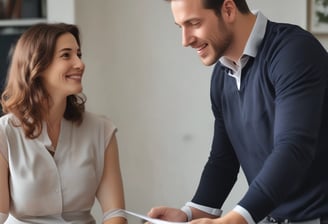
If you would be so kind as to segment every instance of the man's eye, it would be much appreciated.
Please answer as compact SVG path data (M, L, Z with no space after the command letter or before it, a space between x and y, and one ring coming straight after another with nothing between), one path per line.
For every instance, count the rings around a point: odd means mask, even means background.
M197 26L201 23L199 21L195 21L190 23L192 24L190 25L195 26Z

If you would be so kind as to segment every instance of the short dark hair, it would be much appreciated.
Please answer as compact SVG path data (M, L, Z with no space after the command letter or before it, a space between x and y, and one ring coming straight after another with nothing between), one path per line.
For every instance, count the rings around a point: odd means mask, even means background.
M220 15L221 13L222 3L223 5L224 0L202 0L204 8L209 9L211 9L215 11L217 15ZM248 6L246 0L233 0L237 7L240 12L244 14L250 13L249 7ZM168 1L173 1L171 0L165 0Z
M225 0L202 0L204 8L209 9L213 9L216 13L216 14L220 15L222 6L224 1ZM246 2L246 0L233 0L236 5L238 9L241 13L246 14L250 12L249 8Z

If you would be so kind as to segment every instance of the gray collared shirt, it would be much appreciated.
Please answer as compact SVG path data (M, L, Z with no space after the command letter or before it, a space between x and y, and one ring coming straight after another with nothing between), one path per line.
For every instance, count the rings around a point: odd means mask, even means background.
M242 55L240 59L236 62L235 62L224 56L219 59L220 62L225 66L231 70L228 74L236 79L236 84L238 89L240 89L241 76L241 72L242 68L246 65L250 57L256 57L258 50L259 47L264 37L267 23L267 19L262 13L258 11L254 11L253 13L257 16L256 21L253 28L245 47Z

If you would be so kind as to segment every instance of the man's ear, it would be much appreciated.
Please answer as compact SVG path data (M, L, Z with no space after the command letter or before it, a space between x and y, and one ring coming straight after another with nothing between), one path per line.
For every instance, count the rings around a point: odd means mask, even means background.
M222 3L221 13L222 17L226 22L230 22L234 21L238 10L236 6L234 1L232 0L224 0L223 5Z

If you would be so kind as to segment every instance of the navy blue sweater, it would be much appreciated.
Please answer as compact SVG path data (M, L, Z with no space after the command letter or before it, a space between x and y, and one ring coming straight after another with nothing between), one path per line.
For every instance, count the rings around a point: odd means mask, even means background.
M227 74L228 69L218 62L213 71L211 85L211 94L212 108L215 118L215 126L212 147L208 161L204 168L199 186L192 201L196 203L211 207L220 208L224 202L236 181L240 165L243 170L250 187L238 204L249 211L254 220L258 222L268 215L278 219L289 219L295 221L306 220L328 215L328 73L328 53L311 34L294 25L274 23L269 20L265 35L256 57L250 59L242 71L240 91L237 88L235 79Z

